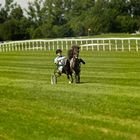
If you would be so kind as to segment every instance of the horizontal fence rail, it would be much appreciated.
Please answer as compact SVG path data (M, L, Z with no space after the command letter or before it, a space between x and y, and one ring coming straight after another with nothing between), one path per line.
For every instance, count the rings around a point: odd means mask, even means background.
M77 39L60 39L42 40L32 40L16 41L6 42L0 43L0 52L20 51L39 50L43 50L47 51L48 50L57 50L55 49L60 48L63 50L67 50L74 44L78 44L79 46L80 44L81 50L94 51L136 51L138 52L140 48L140 38L87 38L85 39L81 38Z

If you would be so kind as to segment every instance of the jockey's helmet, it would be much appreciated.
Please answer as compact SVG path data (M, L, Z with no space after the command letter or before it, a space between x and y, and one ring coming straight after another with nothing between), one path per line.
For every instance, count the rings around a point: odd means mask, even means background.
M57 49L56 52L56 54L61 53L62 53L62 50L61 49Z

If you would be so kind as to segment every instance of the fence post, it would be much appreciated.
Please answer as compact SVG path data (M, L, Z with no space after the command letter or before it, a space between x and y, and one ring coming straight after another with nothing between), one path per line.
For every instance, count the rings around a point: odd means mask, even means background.
M123 39L121 39L122 45L122 51L124 51L124 44Z
M108 41L109 45L109 51L111 51L111 40Z
M129 52L131 49L130 44L130 40L128 40L128 48Z
M1 49L2 45L0 43L0 51L1 53Z
M68 43L66 39L66 48L68 51Z
M138 40L136 38L136 50L138 53Z
M105 47L104 40L103 41L103 51L105 51Z
M98 43L99 45L99 40L97 40L97 49L99 52L99 46Z
M117 45L117 38L115 41L115 50L117 51L118 50Z

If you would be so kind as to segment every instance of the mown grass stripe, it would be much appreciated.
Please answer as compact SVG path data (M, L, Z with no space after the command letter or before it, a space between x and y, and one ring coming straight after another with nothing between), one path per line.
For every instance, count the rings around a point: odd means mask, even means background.
M53 72L54 65L53 64L53 59L55 56L55 52L51 51L47 52L15 52L0 54L0 139L19 140L23 140L27 139L32 140L47 140L45 139L54 140L54 139L61 140L91 140L95 139L98 140L129 140L127 139L135 140L139 140L140 136L140 108L139 110L140 102L140 80L140 71L139 73L140 63L140 53L120 52L88 52L84 51L79 54L86 61L86 65L82 65L81 78L81 84L70 84L69 85L65 75L61 76L58 80L58 85L50 85L50 77Z

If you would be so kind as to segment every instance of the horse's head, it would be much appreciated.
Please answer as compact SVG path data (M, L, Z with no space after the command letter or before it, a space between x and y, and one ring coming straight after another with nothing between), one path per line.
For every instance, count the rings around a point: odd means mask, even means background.
M76 57L78 57L79 56L80 48L78 45L73 45L72 48L73 52L73 56Z
M81 48L77 45L73 45L68 51L68 58L69 60L75 57L78 58L80 49Z

